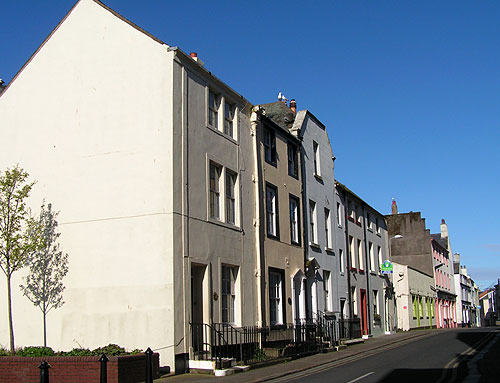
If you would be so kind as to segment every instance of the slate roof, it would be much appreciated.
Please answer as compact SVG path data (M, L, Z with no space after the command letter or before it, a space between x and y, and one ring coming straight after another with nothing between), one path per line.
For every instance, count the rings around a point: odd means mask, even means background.
M263 104L260 105L265 109L265 115L276 123L280 126L285 128L289 130L292 128L295 118L295 113L283 102L278 101L273 103Z

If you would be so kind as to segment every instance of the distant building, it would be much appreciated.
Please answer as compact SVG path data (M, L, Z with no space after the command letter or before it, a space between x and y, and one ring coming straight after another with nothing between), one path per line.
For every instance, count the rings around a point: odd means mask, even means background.
M421 218L420 212L411 212L386 215L389 237L401 235L402 237L392 242L392 257L393 261L410 267L425 274L434 276L434 288L436 293L433 302L437 327L456 327L456 296L454 292L454 282L452 282L453 270L453 263L450 258L447 248L448 236L431 235L425 224L425 219Z
M479 299L481 311L481 326L494 326L498 318L498 313L496 309L495 303L497 298L496 295L496 288L489 288L479 294Z
M346 260L345 271L347 278L350 317L360 318L362 334L366 336L372 335L376 336L393 330L396 324L393 300L392 282L388 275L382 274L382 264L389 259L387 249L388 237L386 223L383 215L374 209L347 187L339 182L335 182L338 211L344 213L341 217L341 224L338 228L343 235L338 236L342 246L339 243L339 250L344 250Z

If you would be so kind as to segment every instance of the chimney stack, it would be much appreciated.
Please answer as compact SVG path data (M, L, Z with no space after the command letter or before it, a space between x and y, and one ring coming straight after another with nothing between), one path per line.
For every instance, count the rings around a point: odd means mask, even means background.
M290 108L293 112L294 113L296 114L296 103L295 99L291 99L290 102Z
M448 230L446 222L445 224L445 219L443 219L442 218L440 227L441 233L441 238L447 238L448 236Z
M398 214L398 210L396 202L394 198L392 200L392 205L391 210L392 208L392 213L390 213L394 215Z
M191 58L198 63L203 66L204 64L204 62L199 58L198 57L198 56L197 52L191 52L190 55Z

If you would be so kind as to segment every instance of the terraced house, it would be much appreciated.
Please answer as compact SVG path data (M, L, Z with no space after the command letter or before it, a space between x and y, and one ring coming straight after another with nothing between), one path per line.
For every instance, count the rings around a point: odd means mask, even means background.
M80 0L21 69L0 97L0 113L2 117L0 164L2 170L20 163L38 182L31 198L36 207L44 198L61 212L59 218L62 246L70 255L70 270L66 279L65 306L51 314L48 331L50 345L57 349L70 349L79 344L91 348L114 342L131 349L149 347L161 353L161 364L183 372L189 359L201 352L211 324L224 323L236 326L255 325L257 316L253 165L249 102L209 72L195 55L190 55L157 39L96 0ZM37 310L17 291L15 312L18 345L38 343L40 331L31 319ZM289 242L287 213L280 217L285 221L278 227L277 215L270 220L269 234ZM284 321L291 313L284 295L275 297L273 320ZM269 264L271 270L302 266L289 256L290 266L284 258L279 262ZM2 310L0 342L6 345L8 338L6 316ZM280 191L286 179L268 177ZM277 286L279 276L285 275L270 271L271 278ZM286 149L279 140L278 150L286 159ZM300 198L300 186L289 190ZM288 194L283 191L283 203L288 207ZM278 194L268 200L277 205Z

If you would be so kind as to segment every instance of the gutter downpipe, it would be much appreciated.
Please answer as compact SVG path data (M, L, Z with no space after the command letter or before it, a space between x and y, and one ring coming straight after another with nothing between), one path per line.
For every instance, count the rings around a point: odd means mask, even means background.
M342 192L344 199L344 212L345 234L345 242L347 251L346 252L346 260L348 291L349 313L349 319L353 319L354 315L352 302L351 281L351 250L349 242L348 229L348 220L347 203L346 192L342 188Z
M363 219L364 223L363 228L364 241L365 255L366 275L367 297L367 327L368 335L372 334L372 325L370 311L370 301L371 293L369 279L370 281L371 269L371 265L368 252L367 235L366 231L367 217L367 206L363 203L364 210ZM380 305L377 306L380 308Z
M255 218L254 222L255 232L256 271L255 272L257 292L257 326L262 327L264 323L263 290L263 277L262 262L261 239L261 214L260 193L261 189L259 173L259 156L257 133L257 128L259 124L263 110L259 105L252 108L251 116L250 120L251 124L251 128L250 133L252 137L253 155L254 168L252 177L254 185L255 203Z

